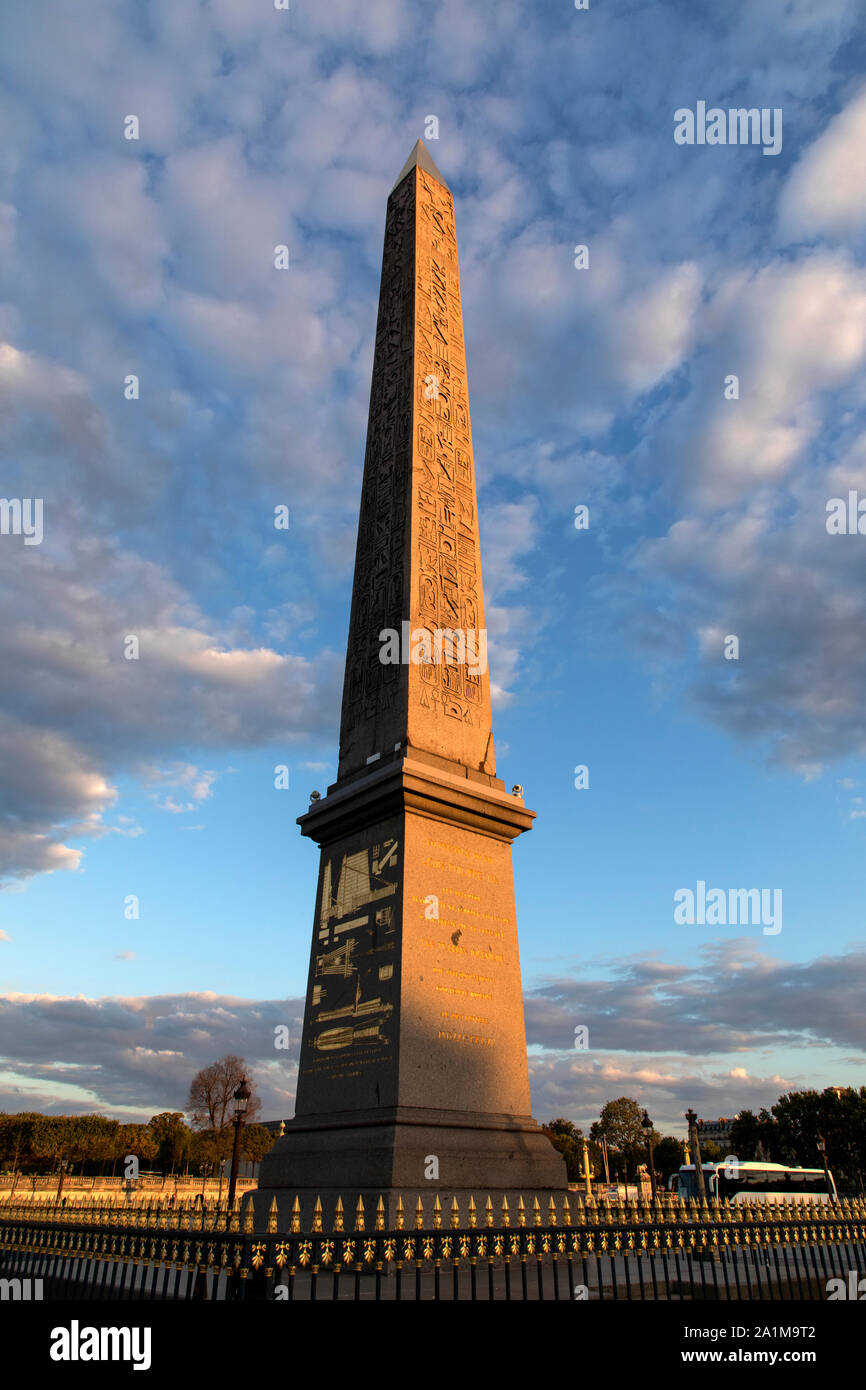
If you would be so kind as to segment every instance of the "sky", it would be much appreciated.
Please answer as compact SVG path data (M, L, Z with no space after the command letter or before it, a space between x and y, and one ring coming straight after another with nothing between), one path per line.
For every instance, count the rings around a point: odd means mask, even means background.
M866 1082L864 867L866 840L866 536L828 532L828 501L866 495L866 8L853 0L566 4L290 0L139 0L44 0L0 17L0 443L4 497L43 499L43 540L0 534L0 870L0 1109L107 1113L128 1121L184 1106L193 1071L229 1051L247 1058L270 1119L292 1114L318 857L294 820L333 781L387 193L420 136L454 193L476 465L499 777L523 784L537 822L513 850L533 1106L538 1120L564 1116L587 1128L607 1100L634 1096L663 1132L683 1133L686 1107L709 1119L772 1104L783 1091ZM676 112L697 107L780 111L781 145L677 143ZM676 921L675 894L699 885L781 893L778 925ZM277 1025L289 1025L290 1049L274 1050ZM289 269L274 267L275 246L289 247Z

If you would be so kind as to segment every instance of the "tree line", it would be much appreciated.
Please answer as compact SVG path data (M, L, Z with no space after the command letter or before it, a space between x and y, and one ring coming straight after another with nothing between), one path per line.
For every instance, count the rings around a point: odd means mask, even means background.
M198 1072L190 1085L187 1107L190 1124L181 1110L156 1113L147 1123L124 1123L100 1114L72 1115L46 1115L38 1112L0 1113L0 1170L41 1176L58 1171L62 1160L70 1171L89 1176L113 1175L130 1176L129 1167L166 1174L183 1173L209 1177L218 1171L220 1163L231 1156L234 1137L234 1093L246 1071L245 1059L229 1055ZM246 1160L259 1161L276 1139L269 1130L253 1122L261 1107L253 1079L247 1078L251 1094L241 1132L241 1155Z
M820 1141L825 1142L827 1161L838 1185L861 1194L866 1166L866 1087L855 1088L829 1087L820 1092L811 1090L783 1094L773 1106L761 1109L756 1116L751 1110L742 1110L732 1126L731 1149L741 1160L758 1159L814 1168L821 1166Z
M819 1140L825 1142L827 1162L840 1189L862 1194L866 1159L866 1088L829 1087L821 1092L810 1090L783 1094L769 1109L763 1107L757 1115L743 1109L732 1125L730 1142L724 1147L713 1141L701 1138L701 1154L703 1162L718 1162L733 1153L742 1161L768 1161L809 1168L822 1167ZM597 1178L604 1175L603 1140L606 1144L610 1180L633 1181L640 1166L648 1162L646 1137L642 1127L643 1110L635 1099L622 1097L603 1106L599 1119L590 1126L588 1144L591 1170ZM583 1131L567 1119L556 1118L544 1127L552 1143L565 1156L570 1182L583 1180ZM656 1173L663 1183L684 1163L683 1140L653 1131L653 1156Z

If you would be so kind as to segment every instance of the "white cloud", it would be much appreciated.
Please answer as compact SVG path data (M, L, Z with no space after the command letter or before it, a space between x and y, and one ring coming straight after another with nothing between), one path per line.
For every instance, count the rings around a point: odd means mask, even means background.
M780 231L789 240L825 236L832 237L862 234L866 223L866 88L862 88L803 154L794 167L780 199L779 210Z

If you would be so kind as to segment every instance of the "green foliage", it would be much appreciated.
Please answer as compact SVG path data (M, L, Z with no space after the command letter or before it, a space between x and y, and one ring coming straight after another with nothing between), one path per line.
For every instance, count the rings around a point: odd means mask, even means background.
M744 1161L756 1160L760 1156L766 1160L775 1148L775 1128L772 1115L763 1108L758 1117L750 1110L746 1109L732 1122L730 1144L731 1152Z
M191 1136L190 1153L190 1161L194 1169L203 1176L213 1176L218 1170L219 1163L231 1156L234 1132L230 1125L220 1130L212 1129L194 1131Z
M259 1162L274 1144L276 1136L263 1126L254 1124L246 1126L242 1129L241 1150L244 1157L252 1161Z
M654 1148L654 1162L657 1174L667 1186L667 1180L673 1173L678 1172L684 1160L683 1140L670 1136L664 1136Z
M572 1182L580 1181L583 1176L583 1132L570 1121L560 1118L553 1120L543 1128L554 1147L562 1154L566 1162L568 1180Z
M155 1167L164 1173L174 1172L183 1164L189 1155L191 1139L191 1133L181 1112L162 1112L151 1118L148 1128L156 1145Z
M190 1162L200 1174L214 1173L220 1160L231 1156L234 1130L230 1123L220 1130L190 1131L181 1112L163 1112L153 1116L148 1124L125 1124L101 1115L69 1116L46 1116L33 1111L16 1114L0 1113L0 1171L17 1170L26 1174L47 1174L57 1171L62 1158L74 1172L95 1173L106 1171L122 1176L126 1157L137 1156L141 1170L155 1168L165 1173L175 1172ZM242 1153L257 1162L274 1142L274 1135L256 1124L244 1126Z
M65 1116L46 1116L31 1111L16 1115L0 1115L0 1166L10 1169L15 1168L23 1172L46 1173L56 1170L61 1159L82 1171L95 1170L113 1160L120 1123L101 1115Z
M115 1158L121 1162L128 1156L137 1156L141 1169L149 1169L157 1157L158 1145L150 1125L128 1124L120 1126L115 1147Z
M590 1131L590 1137L599 1141L604 1137L607 1141L609 1148L621 1153L629 1149L644 1146L644 1137L642 1127L642 1109L635 1100L625 1097L606 1103L601 1112L599 1121L593 1122Z
M590 1138L600 1146L603 1138L607 1141L610 1177L624 1180L635 1174L639 1165L648 1163L647 1142L642 1125L643 1109L634 1099L622 1097L614 1101L608 1102L602 1109L599 1120L593 1123L590 1129ZM604 1175L603 1157L599 1154L598 1174ZM653 1129L653 1145L660 1141L661 1136Z

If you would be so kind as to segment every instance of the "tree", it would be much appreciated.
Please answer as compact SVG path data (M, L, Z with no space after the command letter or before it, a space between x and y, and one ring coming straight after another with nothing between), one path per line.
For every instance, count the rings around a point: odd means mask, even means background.
M669 1177L674 1173L678 1172L684 1161L682 1140L671 1136L664 1136L654 1148L654 1162L657 1174L661 1176L666 1186Z
M241 1140L242 1154L250 1161L259 1162L274 1144L276 1136L262 1125L243 1126Z
M771 1108L782 1160L808 1167L820 1166L818 1143L820 1136L826 1143L827 1161L832 1170L849 1186L857 1190L866 1155L866 1089L862 1088L859 1093L853 1088L829 1087L822 1092L806 1091L783 1094Z
M224 1160L229 1158L232 1152L233 1138L231 1127L227 1126L220 1130L211 1129L194 1131L191 1136L190 1161L202 1176L213 1176L218 1170L218 1165Z
M630 1168L634 1169L646 1159L646 1141L642 1126L642 1109L634 1099L623 1097L607 1103L602 1109L599 1121L593 1122L589 1136L597 1142L606 1139L613 1170L625 1179Z
M229 1054L198 1072L191 1083L186 1109L191 1116L193 1127L197 1129L221 1129L234 1118L234 1107L233 1094L243 1078L247 1074L248 1087L252 1093L247 1106L246 1117L248 1122L254 1120L261 1108L261 1101L256 1092L255 1083L248 1077L245 1059Z
M583 1176L582 1143L584 1133L571 1122L565 1119L559 1118L553 1120L543 1128L554 1147L562 1154L566 1162L568 1181L578 1182Z
M41 1117L35 1112L24 1112L17 1114L0 1113L0 1168L12 1170L28 1171L34 1160L33 1143L36 1124Z
M106 1162L112 1159L120 1125L118 1121L97 1114L69 1117L62 1117L65 1125L64 1156L72 1162L91 1168L104 1168Z
M742 1110L732 1124L730 1142L730 1151L742 1161L783 1161L778 1125L770 1112L763 1108L757 1116L749 1110Z
M116 1140L113 1158L123 1165L126 1158L133 1156L138 1159L140 1169L148 1170L155 1161L158 1151L158 1142L150 1125L126 1124L120 1126Z
M162 1112L150 1119L149 1128L156 1146L156 1167L164 1173L175 1171L188 1157L191 1135L181 1112Z
M606 1103L601 1112L599 1121L593 1122L590 1133L594 1139L606 1138L609 1147L621 1152L644 1143L642 1124L642 1110L637 1101L630 1098L622 1097L614 1101Z

